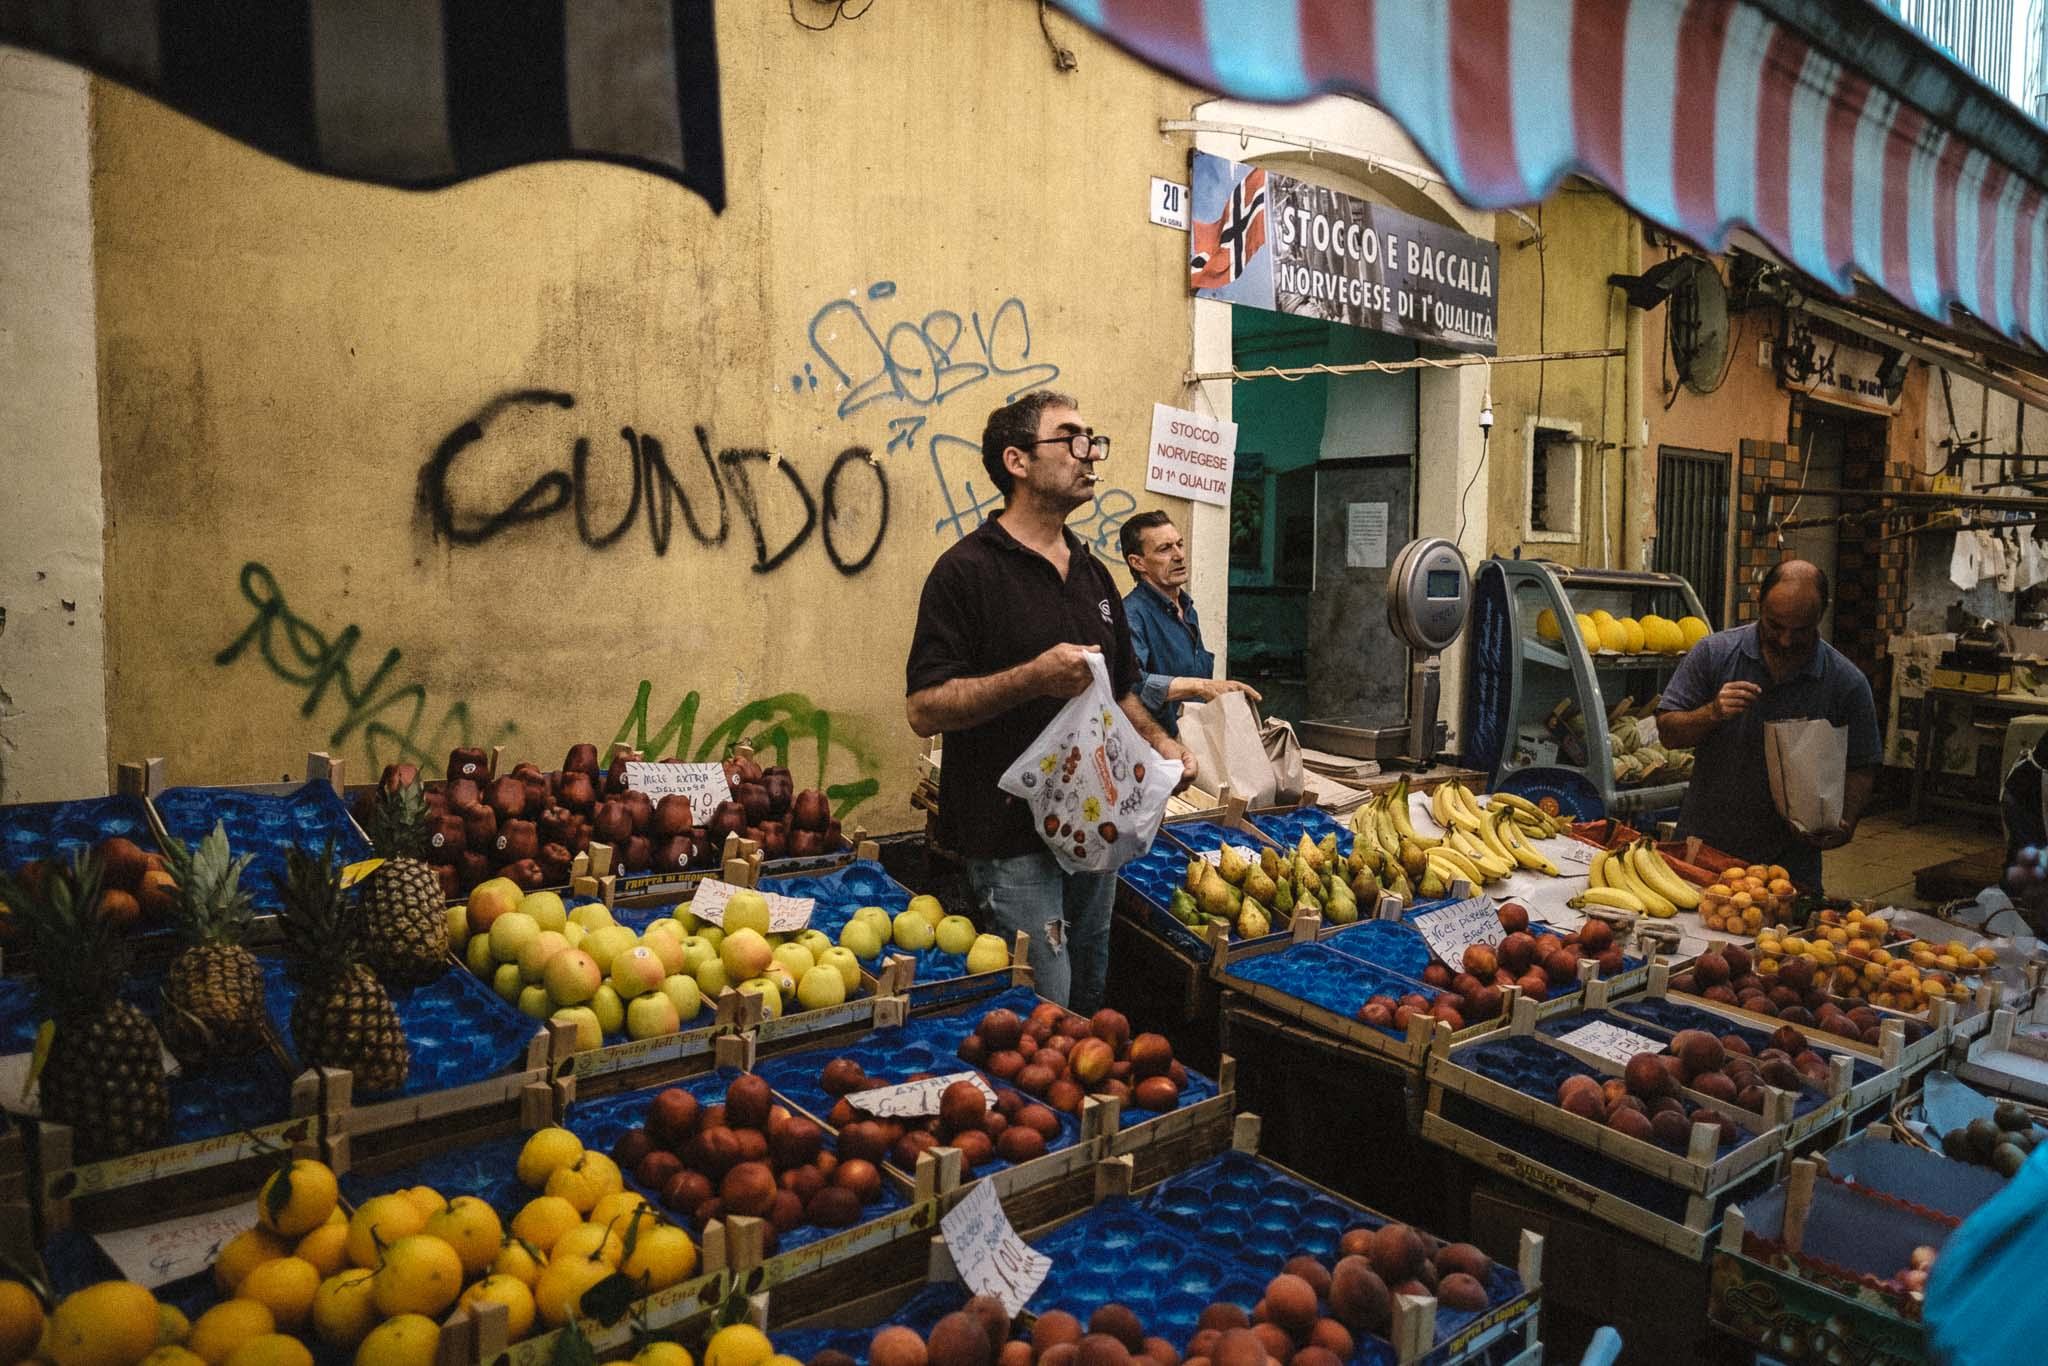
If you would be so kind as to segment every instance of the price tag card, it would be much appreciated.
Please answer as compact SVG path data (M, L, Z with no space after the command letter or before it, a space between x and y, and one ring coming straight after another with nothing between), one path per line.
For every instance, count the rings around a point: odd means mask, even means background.
M995 1092L977 1073L967 1071L865 1091L848 1093L847 1098L852 1107L878 1118L919 1117L938 1114L943 1091L957 1082L972 1082L983 1094L985 1109L994 1107L997 1098Z
M760 892L768 904L771 933L792 933L808 928L815 903L813 898L794 898L767 892ZM706 879L697 883L697 889L688 908L699 919L723 926L725 908L732 895L743 889L719 880Z
M94 1234L96 1240L125 1278L152 1290L209 1268L227 1242L256 1224L253 1204L246 1202L238 1206L175 1219L140 1228Z
M729 800L732 795L723 766L717 763L697 763L677 764L654 762L630 761L626 764L628 789L642 792L656 802L666 795L682 795L690 800L693 818L696 824L703 825L721 801Z
M1224 846L1220 846L1216 849L1203 851L1198 855L1213 866L1220 866ZM1226 846L1232 848L1243 858L1248 862L1254 864L1258 863L1259 857L1256 851L1234 846Z
M1583 1051L1623 1065L1639 1053L1661 1054L1667 1050L1666 1041L1642 1035L1604 1021L1595 1021L1559 1037L1559 1042L1571 1045Z
M1544 855L1562 867L1569 865L1581 869L1589 868L1599 851L1596 847L1577 839L1567 837L1542 842L1534 846Z
M1505 932L1491 897L1480 895L1452 905L1418 915L1408 922L1422 934L1436 957L1455 972L1462 967L1465 950L1472 945L1493 945L1504 937Z
M996 1295L1012 1318L1021 1312L1050 1269L1050 1259L1033 1249L1017 1235L1003 1211L992 1181L976 1181L965 1198L940 1221L948 1250L961 1277L972 1292Z

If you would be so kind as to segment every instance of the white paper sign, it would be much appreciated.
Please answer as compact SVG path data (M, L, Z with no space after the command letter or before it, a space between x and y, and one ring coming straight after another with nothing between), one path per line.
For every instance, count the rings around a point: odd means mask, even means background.
M1348 503L1347 513L1346 567L1357 569L1383 569L1387 567L1388 536L1388 504L1383 502Z
M1594 846L1573 838L1562 838L1535 844L1538 851L1561 867L1567 864L1581 868L1589 868L1600 850Z
M1216 849L1201 851L1199 856L1214 866L1220 866L1224 846L1220 846ZM1235 849L1238 854L1249 862L1256 864L1258 860L1258 855L1255 851L1236 846L1227 846Z
M1493 945L1503 937L1505 932L1491 898L1479 895L1449 906L1417 915L1409 923L1423 935L1435 956L1454 972L1462 970L1465 949L1473 945Z
M225 1243L256 1225L254 1206L246 1201L234 1207L178 1218L140 1228L94 1234L96 1240L126 1279L153 1289L211 1267Z
M682 764L630 761L626 764L628 789L642 792L658 803L663 796L681 795L690 799L693 823L703 825L721 802L731 799L732 794L723 766L717 763L694 763Z
M792 933L808 927L815 904L813 898L792 898L769 892L760 892L768 904L771 933ZM688 905L689 911L701 920L723 926L725 907L734 893L745 889L714 879L707 879L698 883L694 898Z
M993 1107L997 1098L992 1088L977 1074L971 1071L957 1073L860 1092L849 1092L846 1097L852 1107L878 1118L929 1116L939 1113L942 1094L953 1084L964 1081L972 1083L983 1093L985 1109Z
M1662 1054L1667 1048L1666 1041L1642 1035L1604 1021L1594 1021L1559 1037L1559 1042L1571 1045L1583 1051L1623 1065L1640 1053Z
M1049 1272L1051 1260L1033 1249L1017 1235L1003 1211L992 1181L975 1181L965 1198L940 1221L947 1248L963 1282L974 1292L996 1295L1012 1317L1019 1314Z
M1159 177L1150 177L1149 220L1154 224L1183 231L1188 231L1188 210L1189 192L1187 186Z
M1146 490L1218 505L1227 505L1229 501L1238 428L1236 423L1156 403L1147 458Z

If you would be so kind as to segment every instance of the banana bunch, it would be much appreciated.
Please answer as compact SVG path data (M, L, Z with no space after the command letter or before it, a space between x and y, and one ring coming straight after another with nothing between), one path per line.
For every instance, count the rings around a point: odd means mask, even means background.
M1696 910L1700 901L1699 891L1673 871L1647 837L1622 850L1600 851L1589 868L1589 890L1569 903L1575 908L1591 906L1669 919L1682 910Z
M1442 897L1460 879L1476 887L1496 883L1521 868L1559 876L1558 868L1534 846L1533 840L1550 838L1561 831L1561 825L1527 800L1508 794L1496 794L1484 810L1460 783L1440 784L1430 795L1432 817L1447 834L1439 839L1415 832L1408 813L1408 788L1406 780L1354 812L1351 824L1361 843L1376 843L1382 862L1398 865L1424 900Z

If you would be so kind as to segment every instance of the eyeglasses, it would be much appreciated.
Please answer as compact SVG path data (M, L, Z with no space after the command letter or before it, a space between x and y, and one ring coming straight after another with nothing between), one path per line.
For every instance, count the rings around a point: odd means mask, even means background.
M1090 432L1042 438L1030 443L1033 447L1050 444L1065 444L1076 460L1101 460L1107 457L1111 442L1111 437Z

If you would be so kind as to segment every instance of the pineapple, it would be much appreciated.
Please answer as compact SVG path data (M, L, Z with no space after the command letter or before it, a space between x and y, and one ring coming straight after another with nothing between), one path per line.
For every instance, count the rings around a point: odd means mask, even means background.
M47 1055L38 1080L42 1116L72 1126L80 1156L93 1159L122 1155L165 1144L171 1127L162 1042L150 1018L119 995L127 976L126 945L117 925L101 914L102 869L98 856L81 850L69 866L54 866L32 890L0 877L0 894L26 929L35 964L41 1009L52 1024Z
M386 860L359 885L365 921L365 959L381 980L390 985L418 985L437 979L450 965L447 923L441 884L433 868L419 857L426 845L425 807L420 785L416 783L380 790L370 815L369 832L375 852Z
M165 980L163 1026L166 1043L187 1068L217 1057L244 1057L262 1048L264 1008L262 974L255 956L241 944L252 922L251 900L239 881L252 856L231 857L224 826L219 821L194 852L174 838L166 843L166 857L177 883L172 918L187 946L170 963Z
M342 888L332 841L318 858L295 849L287 852L287 869L277 883L283 903L279 915L298 995L289 1018L294 1047L301 1065L351 1070L355 1085L365 1092L393 1091L404 1085L411 1057L402 1026L383 986L360 958L364 933L362 903Z

